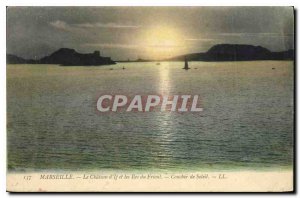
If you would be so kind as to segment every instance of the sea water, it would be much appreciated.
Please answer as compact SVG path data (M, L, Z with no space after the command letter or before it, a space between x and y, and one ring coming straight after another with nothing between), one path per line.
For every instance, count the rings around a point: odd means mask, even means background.
M120 63L110 66L87 67L81 66L71 67L55 65L7 65L7 147L8 169L12 171L25 170L151 170L224 170L278 168L290 168L293 162L294 104L294 67L292 61L250 61L248 62L189 62L190 70L183 70L183 62L163 62L159 65L153 62ZM202 112L112 112L104 114L98 114L96 104L99 96L104 94L141 95L198 95L201 99Z

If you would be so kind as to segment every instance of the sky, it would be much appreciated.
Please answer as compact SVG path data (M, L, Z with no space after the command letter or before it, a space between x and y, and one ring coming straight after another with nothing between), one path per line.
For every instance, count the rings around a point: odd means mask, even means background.
M157 58L166 58L189 53L205 52L214 45L223 43L260 45L272 51L280 51L294 49L294 16L292 7L7 7L7 53L16 55L25 58L40 58L50 54L60 48L72 48L81 53L89 53L99 49L102 56L108 56L115 60L122 60L142 58L146 59Z

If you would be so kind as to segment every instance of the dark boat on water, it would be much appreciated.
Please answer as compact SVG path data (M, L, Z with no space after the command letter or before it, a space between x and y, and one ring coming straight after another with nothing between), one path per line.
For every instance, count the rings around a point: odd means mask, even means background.
M185 60L184 68L182 68L186 70L190 69L188 66L188 62L186 56L185 58L184 62Z

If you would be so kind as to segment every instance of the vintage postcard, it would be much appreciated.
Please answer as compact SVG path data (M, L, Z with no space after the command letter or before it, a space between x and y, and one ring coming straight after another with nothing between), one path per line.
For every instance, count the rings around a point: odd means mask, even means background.
M12 192L294 192L294 112L295 108L294 93L295 88L294 41L294 7L7 7L7 75L7 191Z

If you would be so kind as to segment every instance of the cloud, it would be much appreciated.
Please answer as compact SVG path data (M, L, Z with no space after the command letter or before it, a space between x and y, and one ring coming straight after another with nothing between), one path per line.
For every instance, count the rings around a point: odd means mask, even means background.
M104 43L85 43L87 44L83 44L83 46L95 47L110 48L117 48L132 49L138 48L140 47L139 45L125 44L120 44Z
M185 41L193 41L208 42L212 42L220 40L219 39L205 38L186 38Z
M83 44L83 46L95 47L110 48L114 48L131 49L140 49L145 48L143 49L150 48L158 48L162 49L162 48L166 49L171 48L176 48L185 47L181 45L165 45L163 44L159 45L155 45L139 44L141 45L133 44L124 44L106 43L85 43L87 44Z
M265 32L262 32L258 33L213 33L201 34L201 37L203 38L186 38L185 41L192 42L204 42L211 43L223 41L224 39L228 39L232 38L233 39L239 37L243 38L248 37L255 37L260 38L264 37L271 38L279 38L277 39L283 38L292 37L295 35L293 34L279 33Z
M293 37L294 35L294 34L276 33L220 33L214 34L216 33L211 33L209 34L201 34L206 38L187 38L184 40L188 41L192 41L209 42L217 41L221 40L218 38L223 37Z
M129 25L113 23L83 23L79 24L74 24L74 26L84 28L104 28L121 29L123 28L128 29L133 29L140 28L140 26L136 25Z
M95 28L101 28L120 29L136 29L141 27L136 25L131 25L112 23L83 23L73 24L69 24L64 21L58 20L48 23L53 27L60 30L68 31L76 29Z
M57 29L64 30L69 30L70 28L70 26L65 22L60 20L56 20L58 21L50 22L50 24L51 26Z
M213 34L217 36L228 37L285 37L294 36L294 34L275 33L269 32L261 32L257 33L223 33Z
M147 45L144 47L151 48L166 48L164 49L171 48L176 48L185 47L183 45L169 44L156 44L154 45Z

